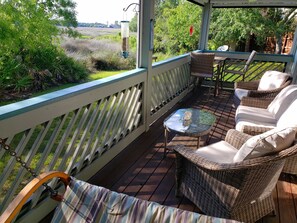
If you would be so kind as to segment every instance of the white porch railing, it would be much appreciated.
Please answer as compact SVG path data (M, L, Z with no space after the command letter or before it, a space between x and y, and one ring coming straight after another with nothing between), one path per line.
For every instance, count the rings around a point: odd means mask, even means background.
M152 91L150 99L151 103L150 116L150 124L156 120L167 111L175 104L183 98L191 89L190 83L192 79L190 75L189 57L188 54L180 56L168 60L153 64L152 85Z
M6 142L11 145L22 159L38 173L50 170L58 170L77 175L83 180L87 180L109 161L127 145L144 131L142 116L143 112L141 109L143 102L142 98L144 82L147 72L143 69L136 70L104 80L94 81L6 106L0 107L0 138L7 138ZM0 181L1 195L1 209L4 209L30 176L7 154L1 149L0 154L2 164ZM30 209L37 206L41 195L41 190L40 193L31 198ZM43 211L51 209L44 206ZM52 182L53 187L58 182Z
M148 126L156 120L191 91L191 80L189 65L189 56L187 54L153 64L152 73L148 74L146 69L137 69L108 78L83 84L9 105L0 107L0 138L6 139L6 143L16 150L17 154L24 160L38 173L50 170L58 170L70 173L83 180L87 180L103 167L130 143L146 130ZM5 209L14 196L28 181L30 177L19 164L1 149L0 154L0 206L1 210ZM44 197L40 190L31 200L27 206L26 214L21 218L20 222L31 222L39 220L55 208L56 202ZM256 60L267 61L275 61L284 65L292 63L292 56L282 57L257 55ZM225 53L216 52L218 55L238 58L247 56L245 54ZM260 73L272 67L263 65ZM58 182L51 182L52 186L56 186Z

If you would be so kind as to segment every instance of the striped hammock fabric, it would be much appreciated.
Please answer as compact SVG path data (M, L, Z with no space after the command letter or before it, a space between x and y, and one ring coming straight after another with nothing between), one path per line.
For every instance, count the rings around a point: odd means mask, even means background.
M138 199L134 197L111 191L105 188L93 185L76 179L72 177L70 185L68 186L64 195L64 199L56 209L52 222L57 223L67 222L84 223L91 223L98 222L107 223L111 222L122 223L132 223L153 222L158 223L162 222L175 223L186 222L209 223L234 223L238 221L211 217L204 215L171 207L161 205L157 203Z

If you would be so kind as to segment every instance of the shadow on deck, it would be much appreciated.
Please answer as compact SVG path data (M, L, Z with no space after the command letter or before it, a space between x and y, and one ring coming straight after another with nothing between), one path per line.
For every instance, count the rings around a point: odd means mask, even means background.
M216 97L211 96L208 101L202 90L193 94L186 100L180 103L169 111L159 120L152 125L149 131L144 134L138 139L128 146L128 148L119 155L109 164L89 181L90 183L103 186L112 190L123 193L143 199L157 202L161 204L176 207L187 210L199 212L199 209L186 198L179 198L175 197L175 158L173 153L169 153L166 158L163 158L164 136L163 120L172 112L178 108L183 108L188 107L204 109L210 111L216 115L217 120L209 136L209 144L224 139L228 129L234 128L235 121L234 120L235 110L232 105L233 99L232 91L223 91ZM282 175L274 192L276 211L276 216L267 216L257 222L290 223L297 222L297 182L296 178L290 176ZM186 144L187 146L195 148L197 142L195 138L185 137L174 137L174 143ZM202 138L201 144L205 143L205 138ZM169 135L172 141L173 135Z

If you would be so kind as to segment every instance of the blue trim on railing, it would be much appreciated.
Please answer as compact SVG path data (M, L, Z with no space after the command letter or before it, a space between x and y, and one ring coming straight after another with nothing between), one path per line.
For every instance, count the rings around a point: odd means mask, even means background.
M166 64L173 63L171 62L177 61L183 58L185 58L190 54L188 53L186 54L184 54L179 56L173 57L168 59L153 63L153 68L165 65Z
M115 83L123 80L129 78L136 76L146 71L147 70L143 68L140 68L129 71L105 78L98 80L92 81L67 88L57 91L46 94L36 97L25 100L0 107L0 120L6 119L13 116L30 111L39 107L45 106L51 103L81 94L91 90Z
M201 52L207 52L212 53L210 52L217 53L223 53L236 55L240 54L238 55L248 55L251 53L249 52L233 51L225 51L209 50L204 50ZM261 53L257 53L256 57L257 56L260 56L275 57L273 58L277 57L281 58L282 56L282 58L287 57L285 58L290 58L290 61L293 57L293 55L279 54L273 54Z

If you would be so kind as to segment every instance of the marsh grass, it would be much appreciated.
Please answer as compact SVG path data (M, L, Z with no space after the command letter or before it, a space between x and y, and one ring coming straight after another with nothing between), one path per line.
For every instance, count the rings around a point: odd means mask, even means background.
M132 34L133 38L130 38L131 44L130 42L131 47L128 58L124 59L121 55L121 42L120 29L104 28L99 28L82 27L75 29L81 34L80 38L73 38L61 37L61 46L65 51L67 55L84 64L90 72L91 74L100 71L128 70L134 69L136 66L136 34Z
M120 27L119 29L113 28L105 28L87 27L78 27L74 29L79 33L84 36L88 36L92 38L95 37L101 36L112 35L117 34L121 32Z

